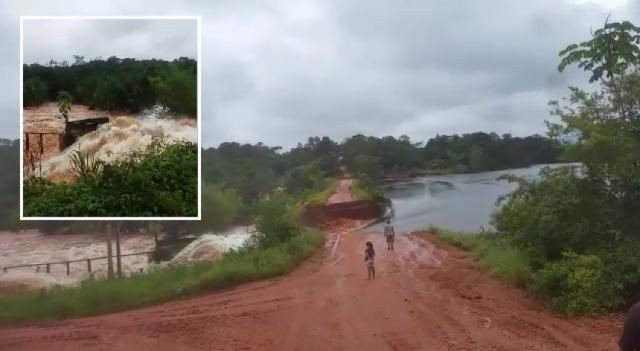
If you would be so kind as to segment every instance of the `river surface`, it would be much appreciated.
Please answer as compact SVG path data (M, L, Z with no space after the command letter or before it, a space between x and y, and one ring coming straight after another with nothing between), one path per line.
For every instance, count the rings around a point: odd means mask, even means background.
M529 177L537 177L540 170L545 167L559 167L563 164L554 165L537 165L526 168L513 169L489 172L421 177L408 181L385 186L383 190L393 203L395 215L392 221L397 232L408 232L427 228L430 224L458 231L477 231L491 228L490 223L491 213L496 209L496 202L499 197L516 189L518 184L496 179L505 174ZM377 224L373 229L380 229L383 224Z
M0 292L26 288L48 288L56 286L73 286L88 278L105 278L107 269L107 258L94 259L91 262L91 272L89 272L86 258L107 257L107 247L104 234L70 234L48 235L32 230L18 232L8 232L0 231ZM144 272L167 265L176 265L205 260L214 260L220 258L231 249L237 249L250 240L254 227L238 226L220 233L210 233L201 235L177 254L172 260L160 263L152 263L147 254L122 257L122 268L124 275L131 275L135 273ZM121 251L123 255L133 253L142 253L154 250L155 246L153 235L140 233L123 235L121 239ZM43 263L37 266L2 269L6 267L32 264ZM68 275L64 261L79 260L70 264ZM50 262L64 262L50 265L50 271L46 272L46 264Z

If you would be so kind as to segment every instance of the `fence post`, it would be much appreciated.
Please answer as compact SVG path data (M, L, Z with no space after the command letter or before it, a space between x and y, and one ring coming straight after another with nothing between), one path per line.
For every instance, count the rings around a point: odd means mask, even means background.
M116 222L115 227L116 225L116 235L115 239L116 243L116 258L117 274L118 278L122 278L122 266L121 261L120 240L120 236L121 224L120 222Z
M108 279L112 279L114 275L113 268L112 246L112 226L111 222L108 222L107 225L106 235L107 243L107 275Z

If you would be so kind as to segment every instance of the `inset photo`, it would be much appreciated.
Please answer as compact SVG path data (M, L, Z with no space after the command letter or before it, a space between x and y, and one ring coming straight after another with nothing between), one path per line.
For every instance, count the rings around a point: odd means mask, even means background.
M21 216L21 220L63 219L112 220L135 219L200 219L200 104L199 95L200 17L21 17Z

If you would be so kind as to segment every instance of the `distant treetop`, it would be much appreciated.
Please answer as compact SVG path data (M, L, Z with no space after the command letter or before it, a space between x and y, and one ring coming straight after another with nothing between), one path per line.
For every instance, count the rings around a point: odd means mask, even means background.
M59 93L64 90L69 93L75 103L89 106L91 108L119 111L128 111L134 113L157 104L167 106L173 114L196 117L197 109L197 61L191 58L183 57L170 61L154 59L146 60L139 60L131 58L120 58L113 56L105 60L98 58L86 61L84 56L74 55L72 65L66 61L58 62L51 60L48 65L34 64L24 64L23 69L23 95L24 106L37 106L47 101L56 101Z

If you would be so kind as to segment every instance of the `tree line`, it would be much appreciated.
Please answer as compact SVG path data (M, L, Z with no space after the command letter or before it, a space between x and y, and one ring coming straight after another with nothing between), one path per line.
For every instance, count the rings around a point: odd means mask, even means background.
M73 103L86 105L91 108L115 111L127 111L135 113L143 109L159 104L166 106L175 114L184 114L196 118L197 110L197 61L191 58L183 57L170 61L154 59L145 60L111 57L105 60L98 58L86 61L83 56L74 55L74 61L70 63L66 61L58 62L52 60L46 65L36 63L23 65L23 106L38 106L48 101L56 101L60 92L67 92L72 98Z
M358 134L339 143L327 137L311 137L289 150L283 151L281 147L258 144L242 144L235 142L225 142L216 147L203 149L202 160L203 199L203 221L199 223L164 222L167 228L202 231L223 229L233 223L251 221L261 200L276 190L282 190L295 197L304 198L326 186L328 180L337 176L343 163L351 170L372 198L379 197L376 186L387 172L424 170L435 171L477 171L524 166L535 163L559 162L561 148L558 142L539 136L521 138L482 133L460 135L438 136L425 143L414 143L407 137L366 137ZM0 144L0 163L16 166L16 171L3 172L0 181L3 185L2 200L8 205L2 207L0 223L3 227L28 226L35 222L17 223L18 189L18 141L3 140ZM470 165L471 156L478 148L487 149L487 163ZM54 231L68 224L63 222L43 222L40 228ZM61 196L66 193L48 183L47 191L56 190L56 194ZM522 157L509 159L499 155L510 155L520 152ZM75 224L85 230L90 222ZM35 186L31 189L42 191L42 187ZM490 152L496 153L497 163ZM36 202L32 202L32 206L38 206Z

